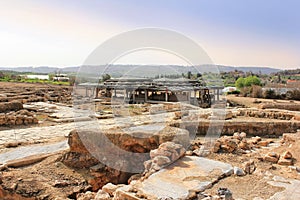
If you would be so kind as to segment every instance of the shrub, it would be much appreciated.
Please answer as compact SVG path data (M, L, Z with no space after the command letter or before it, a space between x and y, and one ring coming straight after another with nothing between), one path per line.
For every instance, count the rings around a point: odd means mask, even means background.
M240 91L238 90L233 90L235 91L227 92L227 94L240 94Z
M277 97L276 92L274 90L270 89L266 90L265 89L263 96L265 97L263 98L270 99L276 99Z
M255 98L259 98L263 97L263 92L261 86L256 85L252 85L251 90L252 90L251 95L251 97Z
M300 90L294 89L296 90L290 91L289 90L286 94L286 99L291 100L300 100Z
M244 87L240 89L240 95L244 97L248 97L251 92L251 88L249 87Z

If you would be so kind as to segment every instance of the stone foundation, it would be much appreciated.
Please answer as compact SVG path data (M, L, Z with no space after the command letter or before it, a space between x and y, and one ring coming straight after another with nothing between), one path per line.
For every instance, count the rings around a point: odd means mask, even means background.
M0 113L0 126L4 126L9 125L7 126L14 125L21 125L36 124L38 123L38 119L36 118L34 114L26 110L20 110L16 112L12 111L7 113Z
M214 125L211 125L210 121L206 120L205 121L197 122L174 123L172 126L184 128L191 132L197 132L197 135L206 135L209 128L218 130L222 127L222 133L220 134L227 135L231 135L237 132L246 132L250 136L274 137L278 137L285 133L293 133L297 132L297 129L300 129L300 121L260 121L256 120L250 121L225 121L223 127L222 126L222 121L218 124L214 122ZM196 131L195 129L196 125L198 127Z

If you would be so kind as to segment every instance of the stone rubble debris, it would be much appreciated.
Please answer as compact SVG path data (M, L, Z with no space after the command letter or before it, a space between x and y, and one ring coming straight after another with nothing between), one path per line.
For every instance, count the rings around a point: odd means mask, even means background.
M150 151L150 158L152 158L144 163L145 168L145 172L144 173L147 177L154 173L155 172L174 162L184 156L186 151L184 147L180 144L177 144L173 142L166 142L161 144L158 148Z

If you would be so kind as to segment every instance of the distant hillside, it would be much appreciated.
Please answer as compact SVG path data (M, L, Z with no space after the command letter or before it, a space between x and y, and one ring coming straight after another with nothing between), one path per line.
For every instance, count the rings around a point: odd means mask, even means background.
M219 66L220 71L224 72L228 72L232 71L237 70L245 72L251 72L255 73L268 74L275 73L280 71L282 70L268 67L237 67L227 66L223 66L219 65L218 68Z
M125 74L132 76L144 76L151 77L160 74L164 75L177 74L187 73L189 70L193 73L197 73L194 67L187 66L171 65L114 65L109 67L103 66L84 66L82 71L87 72L85 73L90 74L97 75L94 73L107 73L112 75L116 77L121 76ZM66 73L76 73L79 69L79 67L63 67L65 68L51 67L44 66L42 67L16 67L14 68L0 67L0 70L9 70L19 72L26 72L42 74L57 73L55 72ZM245 72L249 72L267 74L275 73L281 71L281 70L273 68L265 67L235 67L229 66L217 65L220 72L228 72L232 71L237 70ZM202 65L197 67L201 73L211 72L212 66L210 65Z
M0 71L3 70L8 71L25 72L36 73L41 74L45 74L54 73L59 71L60 72L77 72L79 68L80 67L67 67L63 68L53 67L41 66L43 67L0 67Z
M279 75L277 74L284 75L300 75L300 68L296 69L290 70L287 70L281 71L275 74Z

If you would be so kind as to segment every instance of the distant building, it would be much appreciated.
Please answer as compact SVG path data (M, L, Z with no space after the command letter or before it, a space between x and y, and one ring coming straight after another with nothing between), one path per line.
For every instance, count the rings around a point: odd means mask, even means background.
M220 100L220 91L224 88L220 86L203 86L203 83L197 80L193 80L182 78L175 79L161 78L157 79L143 78L127 78L124 77L120 78L114 78L107 80L103 83L100 84L96 83L82 83L77 86L86 88L86 96L89 96L89 90L95 98L104 97L108 97L122 100L130 104L141 103L148 103L171 102L179 102L190 103L202 107L210 107L212 103L219 102Z
M271 83L266 85L263 89L264 91L267 90L271 90L275 91L276 94L280 95L285 94L289 91L298 90L300 90L300 81L298 80L287 80L286 84Z
M222 91L222 93L232 92L237 90L237 88L235 87L225 87Z
M288 87L297 88L299 89L300 87L300 80L289 80L291 79L287 80L287 85Z
M68 82L69 80L69 78L67 74L56 74L52 79L53 81L64 82Z
M49 75L43 75L31 74L29 75L24 75L22 76L26 79L34 79L45 80L49 80Z

